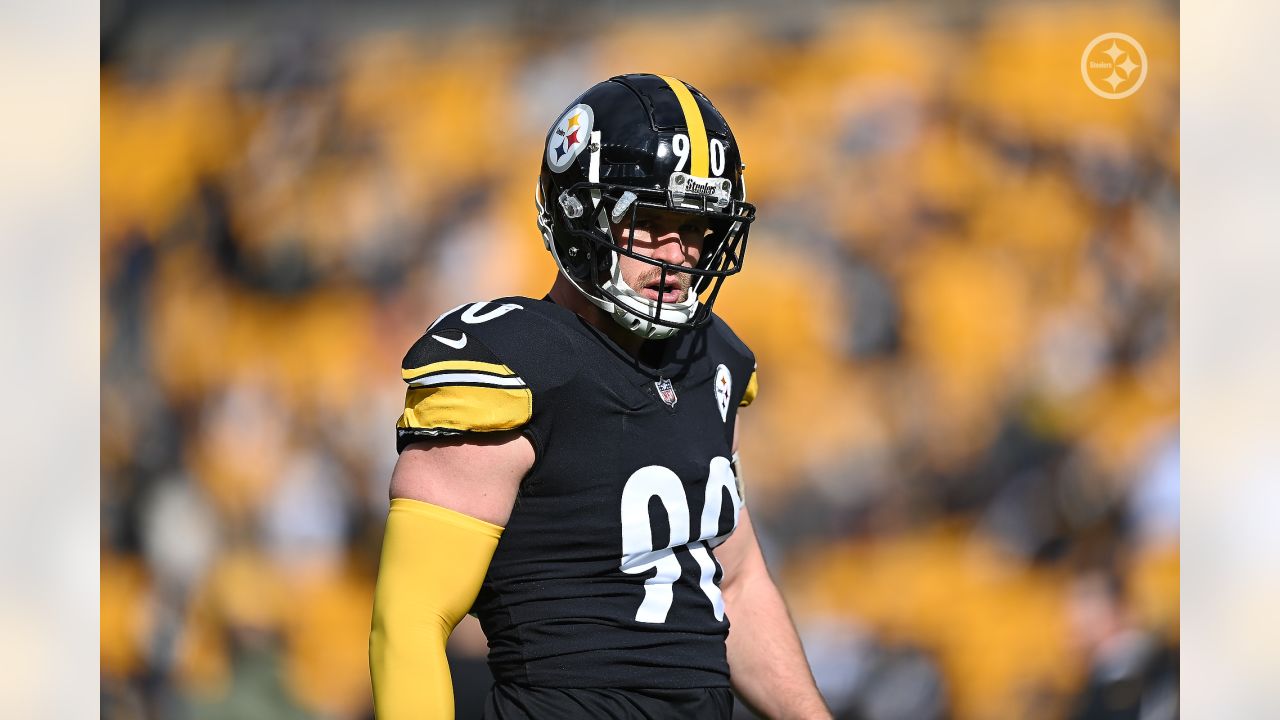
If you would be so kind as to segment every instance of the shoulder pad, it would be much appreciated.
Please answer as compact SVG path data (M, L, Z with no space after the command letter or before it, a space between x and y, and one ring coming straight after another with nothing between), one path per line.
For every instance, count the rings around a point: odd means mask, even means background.
M709 330L728 345L732 352L748 360L754 368L755 362L755 355L750 349L736 334L724 320L717 315L712 314Z
M482 332L493 327L491 323L512 313L526 310L525 304L529 299L512 297L489 301L472 302L460 305L442 314L429 326L428 331L438 328L451 327L462 329L469 328L476 332ZM498 324L509 328L512 320L519 320L515 315Z
M484 337L496 331L510 333L510 322L501 329L488 322L522 309L519 303L469 303L439 317L407 352L402 363L402 378L408 386L403 412L397 423L397 449L401 450L412 441L471 432L495 432L523 427L531 419L533 391L524 378L490 348L491 338Z
M758 381L755 355L750 349L733 331L725 321L718 316L712 314L710 331L723 341L738 361L739 366L745 370L744 374L749 373L748 378L739 406L744 407L750 405L755 399L758 388Z

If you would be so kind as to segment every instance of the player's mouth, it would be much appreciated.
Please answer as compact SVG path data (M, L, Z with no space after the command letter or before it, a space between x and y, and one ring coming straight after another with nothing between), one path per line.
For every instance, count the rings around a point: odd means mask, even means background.
M687 289L683 288L681 283L675 281L671 281L667 283L666 291L660 293L661 286L658 281L654 281L643 287L640 294L646 298L653 301L660 301L666 303L672 303L681 302L685 297Z

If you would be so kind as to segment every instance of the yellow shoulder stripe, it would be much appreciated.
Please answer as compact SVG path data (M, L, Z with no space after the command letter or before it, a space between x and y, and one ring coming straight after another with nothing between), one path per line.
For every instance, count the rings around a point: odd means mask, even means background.
M498 374L506 376L514 376L515 372L505 365L478 361L458 360L450 360L432 363L415 368L402 370L402 378L407 382L429 373L445 371L475 371Z
M691 167L690 174L700 177L709 177L709 147L704 122L699 108L693 95L684 83L670 76L657 75L669 85L676 95L684 115L689 134Z
M740 406L743 407L750 405L755 399L758 389L758 380L756 371L754 369L748 381L742 400L740 402Z
M406 393L405 408L396 426L402 428L444 429L479 432L489 432L513 429L525 425L532 417L532 391L526 387L518 388L445 385L434 387L410 387Z

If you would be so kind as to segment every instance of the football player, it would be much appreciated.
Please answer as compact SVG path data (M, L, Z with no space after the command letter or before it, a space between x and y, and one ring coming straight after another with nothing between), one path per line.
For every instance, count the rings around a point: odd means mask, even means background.
M763 562L737 472L738 408L751 403L757 389L754 355L711 310L723 282L741 269L754 207L746 201L739 150L725 119L704 95L679 79L636 73L598 83L569 105L547 132L536 199L538 226L559 271L547 297L511 297L461 306L439 317L407 353L402 367L407 389L375 601L369 651L377 715L384 720L453 717L453 700L444 643L468 610L477 616L488 638L494 685L485 708L487 718L730 718L735 695L764 717L828 718L784 604Z

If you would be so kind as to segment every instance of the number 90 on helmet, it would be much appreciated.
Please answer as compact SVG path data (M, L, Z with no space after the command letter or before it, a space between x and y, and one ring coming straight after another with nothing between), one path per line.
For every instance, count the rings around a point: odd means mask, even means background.
M628 74L598 83L573 101L548 130L535 198L539 230L559 269L585 297L628 330L647 339L661 339L705 323L724 280L741 270L755 207L746 201L742 162L737 144L725 118L701 92L676 78L650 74ZM643 209L689 214L704 219L709 230L696 266L688 267L670 264L636 251L632 246L636 216ZM618 267L620 254L660 269L659 299L651 299L626 284ZM661 289L673 287L679 275L688 276L690 292L680 301L664 301ZM615 242L610 223L632 227L625 245Z

